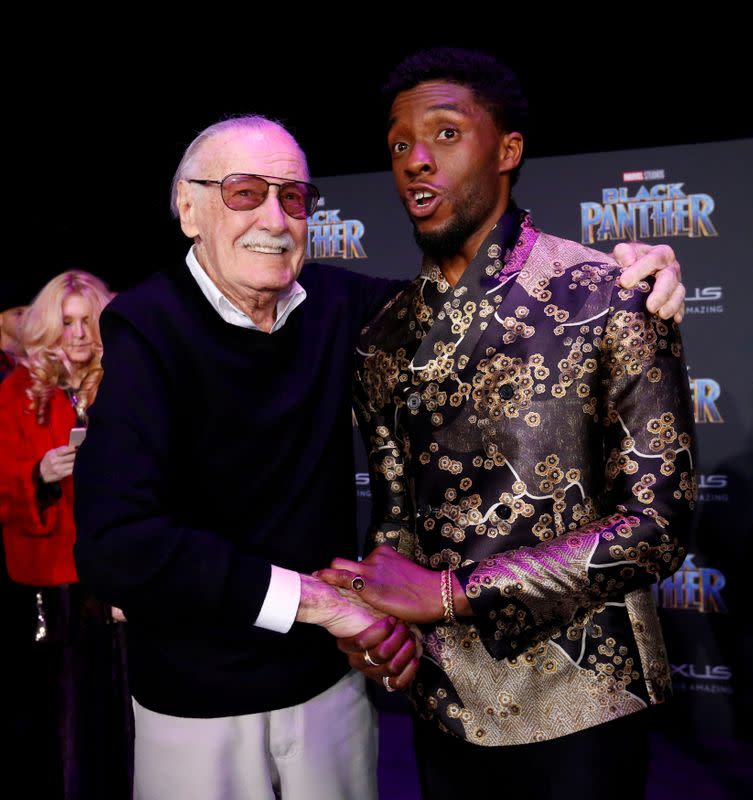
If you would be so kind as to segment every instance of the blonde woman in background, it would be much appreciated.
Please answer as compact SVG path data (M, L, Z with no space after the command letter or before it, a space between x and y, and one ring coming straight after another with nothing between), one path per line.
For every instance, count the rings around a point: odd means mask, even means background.
M87 409L94 399L102 376L99 315L113 295L99 278L82 271L67 271L52 279L39 293L21 319L20 338L24 354L0 387L0 515L8 574L19 587L11 638L3 648L10 656L2 692L7 693L6 706L13 709L10 719L14 756L8 761L32 796L69 799L129 797L129 703L125 678L122 631L113 623L112 612L80 585L72 556L75 537L72 473L77 450L86 429Z

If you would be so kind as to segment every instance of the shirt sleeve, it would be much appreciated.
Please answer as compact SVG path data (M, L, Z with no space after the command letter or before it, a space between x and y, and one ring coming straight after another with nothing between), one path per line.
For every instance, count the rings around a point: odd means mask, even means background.
M253 625L280 633L288 633L295 619L300 601L301 589L300 573L272 565L270 581L267 593L258 616Z

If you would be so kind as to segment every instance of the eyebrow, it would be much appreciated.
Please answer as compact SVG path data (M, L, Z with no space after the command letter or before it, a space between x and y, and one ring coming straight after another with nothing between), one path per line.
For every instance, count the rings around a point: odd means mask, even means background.
M447 102L445 103L439 103L428 107L426 110L430 112L443 110L456 112L465 116L469 116L462 106L453 102ZM392 116L388 121L388 131L398 122L398 116Z

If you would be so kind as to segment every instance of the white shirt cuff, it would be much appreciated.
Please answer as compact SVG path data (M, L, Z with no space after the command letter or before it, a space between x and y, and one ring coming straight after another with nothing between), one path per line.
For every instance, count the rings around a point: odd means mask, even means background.
M270 582L266 596L258 616L253 625L281 633L288 633L295 619L300 602L301 590L300 576L298 572L272 565Z

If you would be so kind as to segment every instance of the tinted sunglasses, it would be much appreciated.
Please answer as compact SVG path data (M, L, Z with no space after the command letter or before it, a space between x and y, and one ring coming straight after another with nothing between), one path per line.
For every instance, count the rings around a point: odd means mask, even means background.
M278 199L284 211L290 216L296 219L304 219L314 213L320 197L319 189L311 183L300 181L288 181L272 176L234 173L226 176L221 180L187 179L191 183L220 186L222 199L226 206L232 210L243 211L255 209L264 203L269 192L270 186L279 186Z

